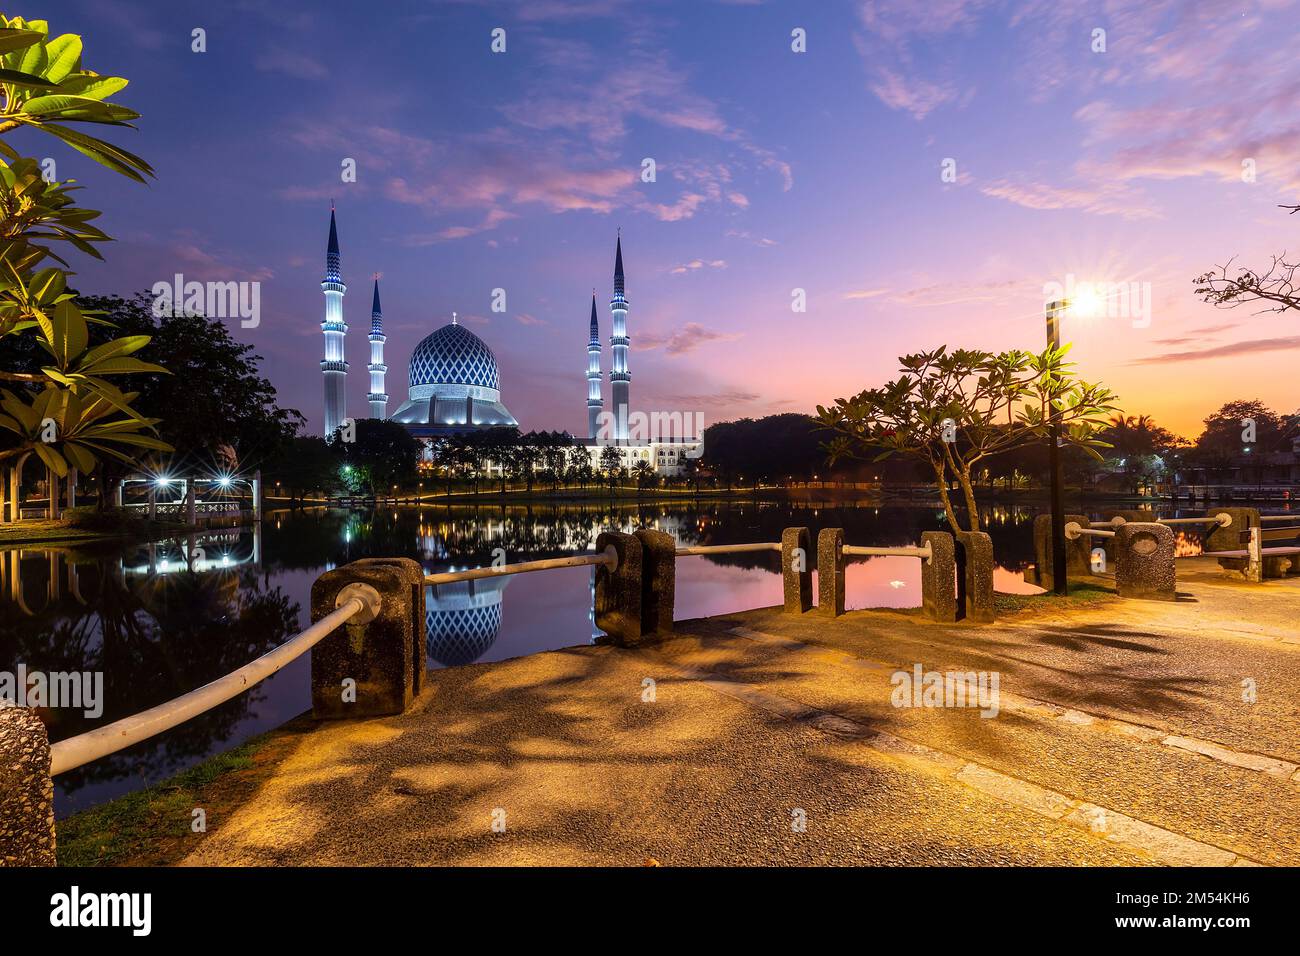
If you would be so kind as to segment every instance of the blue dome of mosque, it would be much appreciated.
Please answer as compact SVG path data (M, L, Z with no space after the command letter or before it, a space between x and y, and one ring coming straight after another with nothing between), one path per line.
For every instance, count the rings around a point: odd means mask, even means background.
M443 610L430 607L426 611L426 645L428 655L443 666L459 666L472 663L482 656L496 640L502 623L501 603L479 606Z
M438 329L420 341L412 353L409 366L409 386L450 384L499 389L499 375L494 355L484 342L466 328L453 322Z

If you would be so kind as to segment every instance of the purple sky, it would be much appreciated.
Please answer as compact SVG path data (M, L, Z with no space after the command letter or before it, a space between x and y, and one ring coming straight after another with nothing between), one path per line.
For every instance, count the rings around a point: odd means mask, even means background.
M1294 317L1216 310L1194 298L1192 278L1231 257L1264 266L1300 229L1276 204L1300 201L1300 12L1290 0L1238 4L1187 0L846 2L588 0L410 3L47 2L9 9L85 38L87 67L133 80L119 100L143 113L139 131L110 131L110 138L154 163L159 181L139 187L30 132L10 138L18 147L57 158L59 178L77 177L116 243L81 273L84 290L130 293L181 272L187 279L261 281L261 326L234 332L257 348L283 400L320 426L321 280L330 200L336 199L347 293L349 414L364 415L371 273L382 272L391 411L406 397L406 361L414 344L456 312L498 355L505 402L525 428L585 429L585 347L592 286L607 340L615 228L622 226L628 286L633 409L704 411L707 421L810 408L892 377L896 355L944 343L991 349L1041 347L1043 283L1076 280L1151 283L1150 326L1119 317L1066 323L1084 376L1115 387L1126 406L1193 436L1201 418L1227 399L1257 397L1286 412L1300 405L1294 382L1300 339ZM206 29L207 53L190 52L193 28ZM492 28L506 29L506 53L490 52ZM495 287L507 290L507 313L489 311ZM357 160L357 183L340 181L344 158ZM807 53L792 52L792 29L806 29ZM792 289L806 289L807 312L792 312ZM640 181L644 158L656 160L657 182ZM940 176L945 159L955 160L955 183ZM1105 52L1092 52L1096 29L1105 30Z

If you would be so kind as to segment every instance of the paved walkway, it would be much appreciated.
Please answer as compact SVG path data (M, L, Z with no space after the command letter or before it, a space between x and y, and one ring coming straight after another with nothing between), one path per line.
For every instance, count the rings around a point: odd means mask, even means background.
M1066 615L1016 614L990 627L933 625L902 612L853 612L837 620L767 609L678 624L674 638L649 650L581 647L503 662L434 672L416 706L404 715L284 733L261 762L249 797L208 813L209 832L185 861L194 864L1207 864L1211 865L1300 864L1300 578L1248 587L1227 581L1207 560L1180 562L1181 601L1173 605L1130 601ZM893 707L891 676L920 664L925 671L997 671L999 715L984 719L975 708ZM1255 702L1243 700L1243 681L1253 682Z

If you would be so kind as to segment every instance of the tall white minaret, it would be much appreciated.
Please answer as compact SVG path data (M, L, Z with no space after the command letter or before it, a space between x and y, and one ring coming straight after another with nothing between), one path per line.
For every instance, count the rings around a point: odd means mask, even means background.
M325 278L320 285L326 300L324 321L320 324L324 335L324 357L320 364L324 379L324 434L327 439L339 428L346 417L346 377L348 365L345 359L344 344L347 328L343 318L342 298L347 290L341 276L340 257L334 209L332 202Z
M588 368L587 372L588 392L587 404L589 425L589 438L597 438L599 431L600 417L603 407L601 384L600 354L601 350L595 290L593 288L590 322L590 331L588 347Z
M613 318L611 342L613 356L610 375L613 411L615 416L615 438L622 440L628 439L629 390L630 376L627 363L628 337L626 333L626 319L628 308L625 290L620 231L617 241L614 280L614 295L610 302Z
M388 367L384 364L383 351L386 338L383 332L382 317L378 285L378 274L375 275L370 334L368 338L370 343L371 361L367 367L370 375L370 391L367 397L370 408L370 418L375 419L385 419L388 396L385 392L385 374Z

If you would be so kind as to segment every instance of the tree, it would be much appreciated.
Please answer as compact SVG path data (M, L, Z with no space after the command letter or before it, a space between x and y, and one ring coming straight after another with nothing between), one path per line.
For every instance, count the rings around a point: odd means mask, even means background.
M568 449L565 475L568 482L583 485L590 481L593 475L593 470L590 455L586 447L575 445Z
M1239 268L1231 275L1234 259L1195 278L1196 292L1205 301L1220 307L1234 308L1244 304L1268 303L1260 312L1282 312L1300 308L1300 290L1295 286L1300 262L1288 260L1287 252L1272 256L1271 264L1264 270ZM1292 215L1300 210L1300 205L1282 205L1278 208L1288 209Z
M357 490L365 489L374 497L380 491L386 491L394 484L408 484L416 479L423 445L399 423L380 419L362 419L355 422L354 441L343 442L339 433L329 441L330 448L339 456L345 472L343 477Z
M306 419L296 410L279 408L275 387L259 373L260 356L234 339L222 321L189 314L154 315L152 299L144 292L125 299L117 296L82 296L82 303L113 324L94 326L90 334L91 345L109 341L112 331L122 331L148 342L148 356L166 367L172 375L140 375L135 407L146 415L159 418L158 435L175 449L175 459L190 469L224 467L224 459L232 456L244 470L275 460L283 447L295 436ZM12 369L31 368L41 360L33 340L21 341L6 357L2 365ZM167 414L183 407L184 415ZM123 467L110 467L110 472L123 472Z
M621 452L616 445L604 445L599 456L599 469L606 477L611 495L617 482L622 476L624 471Z
M961 349L949 353L946 347L899 358L901 377L847 399L838 399L831 408L818 407L819 423L837 434L824 446L832 460L870 455L875 462L897 455L924 461L929 467L952 529L980 531L972 474L976 466L1028 443L1046 441L1053 415L1061 427L1062 444L1078 448L1098 458L1105 443L1096 437L1116 399L1109 389L1074 378L1072 365L1064 362L1069 346L1047 349L1039 355L1017 350L997 354ZM948 491L953 480L962 490L969 526L961 526Z
M784 413L755 420L749 418L709 425L704 434L703 465L725 479L729 488L737 476L748 476L756 486L761 480L779 480L796 475L807 480L826 466L826 453L822 446L821 427L817 420L805 414Z
M269 460L264 467L264 479L281 481L291 498L303 499L307 492L318 490L332 490L338 481L340 457L323 438L315 436L297 436L286 443L277 456Z
M632 470L637 482L638 491L643 491L649 482L653 479L654 473L654 469L649 461L642 459L638 459L634 465Z
M129 336L90 346L90 325L106 321L80 307L76 292L67 286L68 270L46 264L46 260L68 264L52 247L62 243L86 254L102 259L94 245L110 238L90 222L100 213L75 206L70 194L80 187L45 180L40 164L0 141L0 337L32 338L45 354L37 371L2 371L0 378L16 387L0 390L0 461L18 463L34 452L53 474L64 477L72 467L89 474L105 457L131 464L136 449L169 451L171 447L152 433L157 422L134 408L136 392L124 392L107 379L122 375L167 372L162 367L131 357L149 342L148 336ZM104 166L142 183L154 172L143 159L65 124L82 123L127 126L140 114L107 100L127 85L126 79L96 74L81 67L82 39L69 33L49 39L47 22L0 18L0 134L25 126L50 134Z

